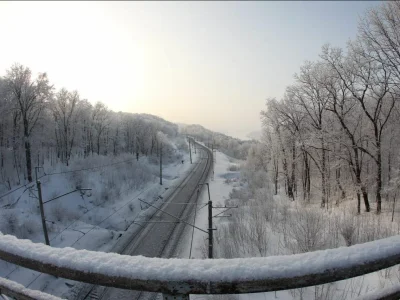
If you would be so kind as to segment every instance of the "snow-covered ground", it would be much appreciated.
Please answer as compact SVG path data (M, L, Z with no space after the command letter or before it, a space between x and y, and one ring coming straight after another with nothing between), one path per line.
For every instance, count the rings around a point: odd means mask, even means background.
M240 187L240 171L230 171L233 165L239 165L243 162L228 156L221 152L216 152L214 166L214 176L211 175L208 181L210 185L210 197L213 202L213 206L224 206L226 200L230 199L229 195L232 190ZM186 231L186 242L181 245L180 253L176 256L188 258L208 258L208 235L198 230L187 227ZM230 295L229 297L242 300L254 299L259 300L279 299L286 300L292 300L293 298L286 290L280 292L260 293L236 295ZM205 187L198 200L198 208L195 225L206 230L208 227L208 210L206 205L208 201L208 195ZM218 225L222 222L229 222L229 218L213 218L214 227L218 230ZM203 295L191 295L189 299L211 299L217 296ZM213 215L220 213L223 209L213 209ZM193 234L193 243L192 240L192 232ZM240 206L236 209L241 209ZM226 215L230 213L228 211Z
M209 176L208 180L210 191L210 198L213 202L213 206L225 206L225 200L229 199L229 194L233 188L239 186L240 171L228 171L229 166L238 161L227 156L221 152L217 151L214 154L214 169ZM205 245L207 237L207 234L195 229L193 233L193 228L187 227L185 233L184 239L185 239L178 251L177 257L188 258L205 258L209 256L204 251L208 249ZM207 186L203 186L203 190L199 197L197 206L196 217L195 221L193 217L190 221L195 225L207 231L208 225L208 208L207 204L209 200L208 197ZM218 222L223 220L214 217L213 221L217 227L218 226ZM213 214L215 215L221 211L221 209L214 209ZM192 240L192 233L193 235L193 243Z
M353 299L361 295L374 290L379 290L392 285L399 281L397 267L396 267L347 280L338 282L333 286L328 285L289 291L283 291L264 293L232 295L224 299L245 299L266 300L273 299L290 300L302 298L305 299L313 299L318 295L325 295L329 299ZM214 206L224 206L232 189L240 187L240 172L236 171L229 171L234 169L233 165L241 163L217 151L216 159L214 179L209 178L211 199ZM185 242L183 243L177 256L184 258L207 258L208 248L207 234L195 229L186 228ZM273 225L269 224L267 229L268 241L268 252L267 256L286 254L290 254L289 249L285 249L282 245L282 234L271 228ZM208 195L204 186L203 191L198 200L198 208L195 225L204 229L208 229L208 212L206 204L208 200ZM229 222L229 218L214 218L213 222L216 229L224 222ZM284 202L285 205L289 205L289 209L295 209L296 203L285 202L283 197L276 196L275 201ZM218 296L196 295L192 295L190 299L210 299ZM240 203L238 210L244 210L248 209L248 204L244 204L241 208ZM222 210L213 209L214 216ZM344 242L340 239L337 244L344 246ZM329 213L326 218L331 218L333 213ZM342 205L340 209L350 210ZM215 241L214 249L219 246ZM381 221L378 221L378 225L382 226ZM393 226L397 228L398 224L394 223ZM337 238L341 239L341 235Z
M179 154L173 162L163 166L163 185L159 185L159 165L148 160L155 158L142 157L137 162L134 156L124 155L112 161L107 157L97 157L90 161L88 159L72 161L70 167L60 166L52 167L44 165L47 174L57 173L100 165L108 167L78 172L49 175L41 177L43 198L44 202L80 187L93 189L84 193L75 192L45 204L46 223L49 233L50 245L54 247L69 247L107 252L112 250L115 245L127 235L134 234L139 227L136 221L145 219L152 209L144 206L138 199L142 199L152 203L162 203L166 196L186 175L194 165L190 164L189 153L178 151L174 154ZM38 207L37 192L22 189L0 200L0 232L13 234L20 238L27 238L35 242L44 242ZM59 296L64 295L76 283L26 269L0 260L0 276L12 280L32 289L38 290ZM197 155L192 153L194 162L198 159ZM44 175L42 171L39 176Z
M52 246L59 247L72 246L78 249L87 249L108 251L127 234L132 234L135 230L135 225L132 221L146 215L149 210L141 210L137 197L148 199L159 195L163 196L170 190L165 187L172 188L188 171L191 164L178 162L164 168L164 185L160 187L157 176L150 182L138 189L122 196L120 200L98 207L86 198L81 196L71 199L68 208L78 205L78 199L92 205L87 209L98 209L99 225L90 224L87 212L72 226L68 227L62 220L56 223L59 232L52 230L50 235ZM379 290L399 281L396 267L338 283L333 286L328 285L304 289L255 294L231 295L229 299L278 299L289 300L302 298L307 299L312 299L319 294L330 295L326 299L352 299L371 290ZM309 272L311 267L329 266L335 266L335 250L323 251L317 262L315 254L306 254L310 259L300 264L296 259L297 255L285 257L281 256L272 257L272 255L290 254L289 249L282 249L282 236L276 231L268 228L268 259L264 261L271 267L262 272L268 272L275 276L285 276L294 272ZM237 167L241 162L228 157L220 152L216 152L215 156L214 173L207 179L210 186L210 197L213 202L213 206L224 206L234 188L240 187L240 172ZM15 269L14 265L2 262L0 266L0 275L29 287L57 295L64 295L75 282L62 279L57 279L49 275L41 275L37 272L21 268ZM185 230L184 240L177 251L176 256L183 258L207 258L207 234L187 226ZM386 244L378 248L372 248L365 252L364 245L355 246L348 254L349 263L355 261L352 257L359 259L368 259L371 253L378 255L385 255L386 251L397 251L393 246L398 240L398 236L387 240ZM208 229L208 212L207 207L208 195L205 185L199 198L196 213L196 219L187 220L204 229ZM220 276L220 267L232 268L232 272L225 272L225 276L258 276L252 270L258 269L261 262L254 258L255 266L243 265L239 275L235 264L224 265L222 260L220 266L212 269L217 272L213 276ZM226 222L230 222L228 218L213 218L214 226L217 230ZM207 299L218 296L192 295L191 299ZM204 270L211 266L210 261L198 264ZM24 214L28 214L23 204L15 206ZM51 180L43 184L48 191L53 186ZM248 204L240 205L236 210L244 210L249 209ZM33 240L43 241L39 231ZM173 273L180 278L185 275L183 271ZM186 267L182 269L196 275L192 269ZM289 209L295 209L296 203L289 203ZM213 215L220 213L222 209L213 209ZM286 202L278 197L274 201ZM26 203L22 197L19 203ZM284 270L280 267L284 265L288 267ZM186 154L185 162L190 161ZM118 222L126 225L121 228ZM142 263L139 256L137 263ZM197 264L193 261L193 269ZM133 208L128 207L132 202ZM220 246L215 242L215 247ZM331 288L332 292L326 290ZM64 238L59 237L65 234Z
M70 265L74 268L113 275L126 276L145 280L150 278L157 280L175 280L180 281L190 278L201 281L225 279L230 280L272 278L278 278L290 276L301 276L311 272L317 274L326 270L349 266L394 256L398 251L399 236L381 240L378 244L374 242L335 249L285 256L270 256L265 258L257 257L245 260L241 259L195 260L167 260L137 256L133 258L117 256L107 256L100 252L95 255L86 251L80 252L78 256L72 249L61 251L38 244L33 245L24 241L16 240L12 237L3 237L0 246L2 250L12 251L17 255L24 255L28 252L33 259L57 265ZM214 176L209 177L211 199L215 206L223 206L234 186L238 186L239 172L230 170L234 161L221 153L217 153ZM205 235L200 231L194 230L193 245L191 252L192 230L189 226L185 237L187 241L181 244L179 256L183 258L206 258ZM362 283L353 281L361 278L344 281L334 287L335 290L342 289L347 294L340 299L351 299L366 291L368 286L372 284L377 285L377 275L375 273L363 277ZM295 291L288 291L230 296L239 299L294 299L299 297L301 292L303 299L313 298L310 293L319 293L315 290L300 289ZM70 281L61 279L55 280L53 276L43 275L36 280L45 285L41 290L58 294L69 287ZM207 209L199 209L195 223L196 226L206 229L208 220ZM208 192L200 194L198 208L204 207L208 200ZM229 218L218 219L214 218L214 226L217 230L223 222L229 222ZM216 296L192 295L192 299L207 298ZM189 167L181 166L179 170L183 171ZM18 270L19 275L29 276ZM169 170L177 170L176 165ZM215 208L214 215L220 212Z

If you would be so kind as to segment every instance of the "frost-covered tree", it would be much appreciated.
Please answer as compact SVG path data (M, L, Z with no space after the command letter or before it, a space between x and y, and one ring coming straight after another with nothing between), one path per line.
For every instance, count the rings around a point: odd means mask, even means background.
M159 133L163 134L166 140L177 139L179 133L178 126L161 118L147 114L113 112L100 102L92 104L86 99L81 99L78 91L69 91L63 88L55 92L45 72L34 78L29 68L15 63L7 72L6 77L0 77L0 190L11 190L12 186L21 184L25 180L32 181L32 174L34 166L42 167L47 161L51 167L60 162L68 166L72 158L77 157L87 158L90 156L101 155L105 156L110 155L117 156L126 153L135 154L137 160L141 155L150 156L158 156L160 152ZM164 149L173 159L177 158L173 149L166 143Z
M376 212L380 212L382 208L382 194L389 200L389 192L384 191L393 176L394 165L398 163L398 157L394 154L400 143L398 136L400 103L400 73L398 67L400 60L398 30L400 23L400 6L398 2L388 2L370 10L360 24L358 36L349 43L346 50L324 45L319 61L306 62L295 76L294 83L288 86L282 100L267 100L266 110L262 112L263 129L270 142L278 145L279 151L272 151L272 146L263 144L271 155L280 159L270 159L268 168L270 179L275 182L276 189L280 182L284 184L287 195L291 200L300 189L305 200L321 196L321 206L331 203L337 205L349 195L355 193L357 201L357 209L360 214L362 197L366 212L370 211L371 199L376 200ZM298 178L302 178L302 186L297 185ZM255 159L252 153L249 159ZM314 184L319 180L321 185Z
M107 107L102 103L101 102L97 102L94 106L92 114L92 134L94 137L92 135L92 139L94 138L96 143L96 150L98 155L100 155L101 140L102 136L106 133L106 130L109 125L109 111ZM106 147L108 146L107 144Z
M77 91L69 92L65 89L61 89L55 96L50 106L56 126L55 127L55 135L57 146L60 151L62 159L68 167L69 158L70 159L76 136L76 131L77 129L80 106L80 98Z
M41 73L34 80L32 77L31 70L28 68L19 64L15 64L8 70L5 79L8 91L10 92L16 121L22 123L23 133L23 140L25 151L26 168L28 181L32 183L32 166L31 139L32 133L36 126L51 95L52 87L50 84L46 73Z

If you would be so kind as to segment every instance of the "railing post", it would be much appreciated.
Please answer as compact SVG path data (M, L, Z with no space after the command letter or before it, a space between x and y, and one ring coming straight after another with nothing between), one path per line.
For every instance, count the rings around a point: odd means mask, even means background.
M163 300L170 300L174 299L177 300L189 300L189 296L188 294L184 295L183 294L177 295L175 295L163 294Z

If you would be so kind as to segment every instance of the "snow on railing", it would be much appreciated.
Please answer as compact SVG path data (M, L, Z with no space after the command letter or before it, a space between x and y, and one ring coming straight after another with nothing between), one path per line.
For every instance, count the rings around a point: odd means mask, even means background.
M140 256L131 256L66 248L55 248L0 233L0 259L34 270L77 281L118 288L156 292L172 295L205 294L232 294L276 291L318 285L359 276L393 266L400 263L400 235L362 244L352 246L293 255L276 256L257 258L219 259L173 259L151 258Z
M18 299L25 300L61 300L61 298L56 297L39 291L31 290L26 288L22 285L6 279L0 277L0 299L2 294Z

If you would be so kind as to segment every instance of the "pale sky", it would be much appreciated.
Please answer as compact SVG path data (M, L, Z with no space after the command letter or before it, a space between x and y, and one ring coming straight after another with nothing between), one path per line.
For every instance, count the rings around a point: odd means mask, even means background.
M259 112L264 108L266 97L282 97L286 86L293 82L293 75L304 61L317 59L322 45L328 42L335 46L345 46L349 38L355 37L358 19L366 9L380 3L371 1L305 2L238 2L214 2L210 1L200 2L71 2L0 2L0 76L16 61L31 68L34 73L47 72L51 81L58 88L76 89L91 102L101 101L114 111L154 114L173 122L202 125L210 129L241 138L260 128Z

